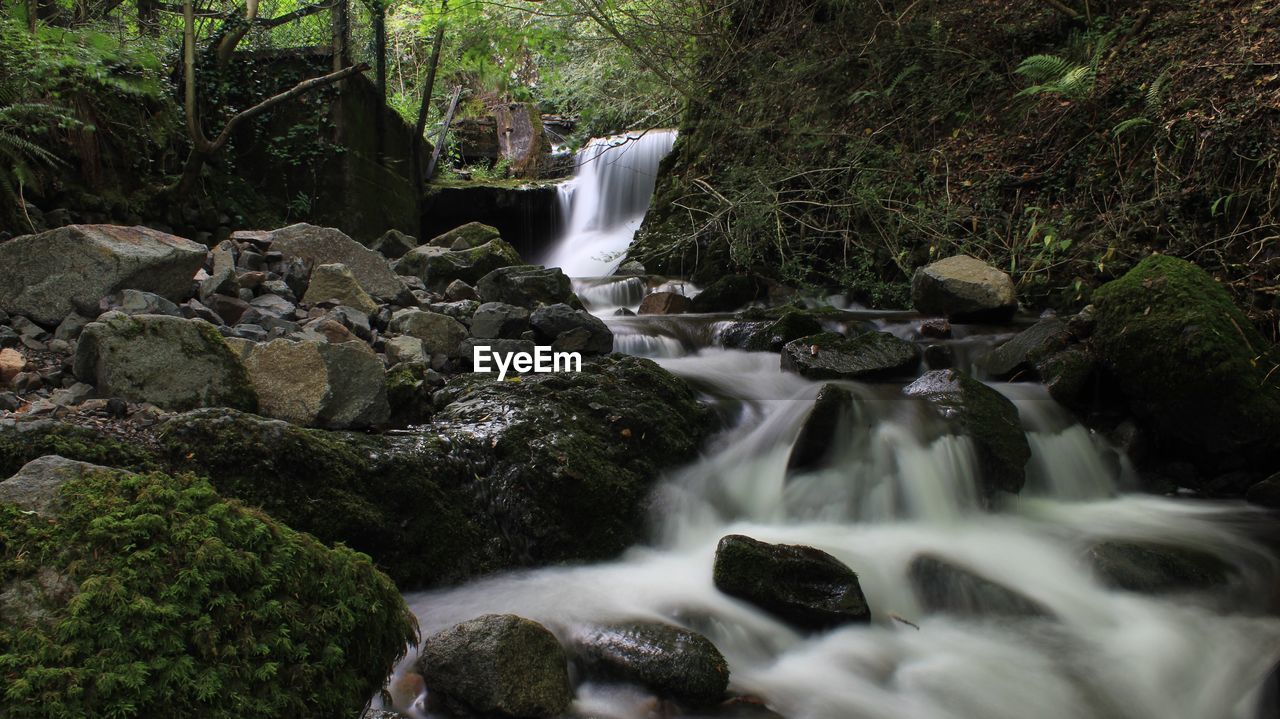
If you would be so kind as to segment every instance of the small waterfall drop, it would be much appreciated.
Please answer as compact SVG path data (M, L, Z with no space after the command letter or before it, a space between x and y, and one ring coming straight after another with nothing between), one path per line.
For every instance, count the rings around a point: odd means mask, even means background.
M673 148L677 133L673 130L649 130L590 141L577 155L574 178L561 186L559 199L565 231L542 262L547 267L560 267L569 277L602 277L611 274L616 268L644 218L654 191L659 163Z

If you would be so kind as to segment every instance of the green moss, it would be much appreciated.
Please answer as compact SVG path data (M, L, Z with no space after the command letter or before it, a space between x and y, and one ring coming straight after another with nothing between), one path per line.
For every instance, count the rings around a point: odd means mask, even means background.
M0 429L0 479L6 478L17 472L26 463L42 456L54 454L67 458L103 466L140 471L160 469L158 459L152 451L138 444L125 442L89 429L54 422L26 424L22 428Z
M258 507L293 528L311 533L326 543L343 543L368 554L396 581L408 586L438 584L474 574L484 568L477 536L466 513L471 501L456 489L471 476L468 462L451 455L451 450L436 437L389 438L307 429L232 411L208 410L187 413L168 422L162 430L163 453L175 468L207 476L221 494Z
M48 601L44 613L0 619L0 674L5 679L5 717L165 717L210 719L355 716L416 636L416 627L394 585L362 556L344 548L330 549L251 510L221 499L207 482L188 476L99 472L67 483L61 490L66 509L52 521L0 504L0 585L23 581L52 570L74 588L68 601Z
M230 408L248 412L257 412L259 405L259 400L249 375L239 357L227 344L223 337L212 324L205 322L195 322L198 331L205 341L206 346L198 349L193 356L206 356L212 351L219 359L219 363L229 367L229 376L224 380L224 384L219 388L217 403Z
M1121 278L1102 287L1093 296L1097 308L1094 341L1099 354L1134 409L1156 433L1159 442L1175 452L1201 461L1236 453L1259 462L1274 457L1280 432L1280 372L1271 371L1280 361L1274 348L1252 328L1244 314L1234 306L1226 290L1193 263L1153 254Z

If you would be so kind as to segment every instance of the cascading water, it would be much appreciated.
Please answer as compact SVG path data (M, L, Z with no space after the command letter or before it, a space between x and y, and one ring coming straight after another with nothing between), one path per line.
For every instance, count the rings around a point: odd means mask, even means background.
M1179 500L1124 492L1135 484L1125 456L1076 422L1036 384L992 384L1016 404L1032 451L1024 492L989 509L980 501L980 466L970 439L945 432L923 403L902 397L899 386L847 384L856 400L839 423L841 435L823 461L788 471L789 456L821 385L780 370L777 353L750 353L719 347L728 321L722 316L615 317L618 307L634 307L654 285L649 278L578 279L574 288L615 333L615 350L653 358L701 392L729 421L700 460L668 476L655 493L652 542L608 564L515 573L407 598L426 635L486 613L513 613L541 622L564 639L598 623L646 620L683 624L711 638L730 663L730 691L758 698L791 719L1252 719L1261 680L1280 651L1280 620L1267 613L1280 570L1270 551L1250 537L1268 518L1242 504ZM711 567L718 539L729 534L822 548L855 570L872 612L872 622L806 635L714 587ZM674 135L651 133L630 146L596 142L581 155L569 205L570 231L548 261L577 277L603 277L630 240L652 189L652 172ZM1090 567L1089 548L1115 541L1155 543L1208 554L1231 567L1230 579L1214 590L1160 595L1117 590ZM912 576L913 562L924 555L998 583L1044 611L1031 615L950 611L929 606ZM587 683L576 687L574 716L643 719L654 716L657 704L639 687ZM919 341L911 314L859 310L825 315L834 329L870 324L909 340ZM960 326L949 346L963 367L1008 335ZM412 679L393 682L396 709L421 718L425 699Z
M613 272L642 222L654 191L659 163L672 150L677 134L672 130L649 130L592 141L577 154L574 178L560 187L560 207L566 230L541 264L560 268L571 277L603 277Z

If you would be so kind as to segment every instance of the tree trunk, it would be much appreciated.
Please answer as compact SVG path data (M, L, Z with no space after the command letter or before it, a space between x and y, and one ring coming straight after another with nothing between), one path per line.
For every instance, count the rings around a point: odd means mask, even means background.
M411 148L411 170L417 196L421 197L424 189L424 179L422 171L421 145L429 113L429 109L440 58L445 28L445 17L449 0L442 0L439 20L433 44L433 49L429 64L427 78L424 84L422 99L415 127L414 142Z

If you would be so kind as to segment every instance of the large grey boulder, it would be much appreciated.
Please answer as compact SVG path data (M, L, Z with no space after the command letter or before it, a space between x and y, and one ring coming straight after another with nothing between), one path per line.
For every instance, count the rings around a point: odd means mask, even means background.
M384 425L390 417L384 364L365 342L353 341L335 344L319 340L295 341L278 339L248 349L243 359L245 369L258 398L262 415L301 425L337 429L369 428Z
M806 546L769 544L741 535L730 535L721 539L716 550L713 572L714 585L726 594L746 601L802 629L821 631L844 624L869 622L870 612L856 575L851 569L826 552Z
M541 307L533 312L530 319L536 337L540 343L550 344L555 351L578 352L585 354L607 354L613 351L613 333L602 320L583 310L578 310L566 304L562 303Z
M984 356L981 361L981 366L995 378L1010 378L1025 373L1029 375L1028 379L1035 379L1036 366L1044 360L1067 347L1071 339L1066 323L1059 319L1053 317L1044 319L1010 339Z
M523 261L514 247L501 238L496 238L476 247L456 250L452 250L432 245L421 246L405 254L396 264L396 273L420 278L429 289L441 292L451 283L458 280L469 283L475 283L492 271L500 268L521 265Z
M1003 321L1012 317L1017 308L1016 292L1012 280L1008 274L968 255L957 255L927 265L916 270L912 280L912 298L915 309L924 314L944 315L955 321Z
M111 311L85 327L78 341L73 373L82 381L95 386L99 395L155 404L164 409L176 411L219 406L252 411L257 408L257 398L238 359L215 328L207 322L160 315L128 315Z
M391 332L411 336L422 341L425 351L430 355L443 355L449 357L461 357L461 345L468 336L466 327L456 320L443 314L418 310L403 310L395 315L389 326Z
M58 514L60 507L59 488L68 481L101 471L111 471L106 468L83 462L71 460L57 455L48 455L28 462L16 474L0 483L0 503L9 503L44 517L52 517Z
M514 615L488 615L456 625L427 639L418 666L428 689L446 704L469 714L517 719L550 719L566 711L572 699L566 655L553 634L540 624Z
M1018 493L1025 483L1025 466L1031 455L1030 448L1021 425L1017 408L1010 400L981 382L959 371L948 369L929 371L903 390L906 396L921 399L930 403L941 417L974 442L981 473L979 480L983 493L989 496L998 491Z
M853 338L846 338L836 333L827 332L791 341L782 348L781 368L811 379L842 379L866 381L882 381L912 375L919 364L920 352L916 345L884 332L868 332Z
M501 237L499 230L491 226L476 222L471 222L453 229L429 240L426 244L431 246L453 250L462 250L476 248Z
M523 265L498 269L482 277L476 286L482 302L501 302L531 309L539 305L567 304L576 308L581 308L581 302L574 293L570 279L558 268L544 268L539 266Z
M694 706L710 706L723 700L729 677L729 670L725 658L710 640L698 633L679 627L657 622L637 622L627 624L592 626L576 632L571 639L575 663L587 678L608 681L621 681L641 685L661 696L675 699Z
M367 293L380 300L390 302L405 298L408 294L408 288L396 274L382 255L365 247L337 229L320 227L304 223L299 223L268 233L271 250L282 253L286 260L296 258L313 267L328 264L341 264L347 267Z
M188 240L144 227L127 227L108 225L70 225L35 235L19 237L0 245L0 311L28 317L45 326L53 327L73 311L97 315L99 299L123 289L135 289L151 292L173 301L184 300L193 291L193 278L206 259L207 248Z

